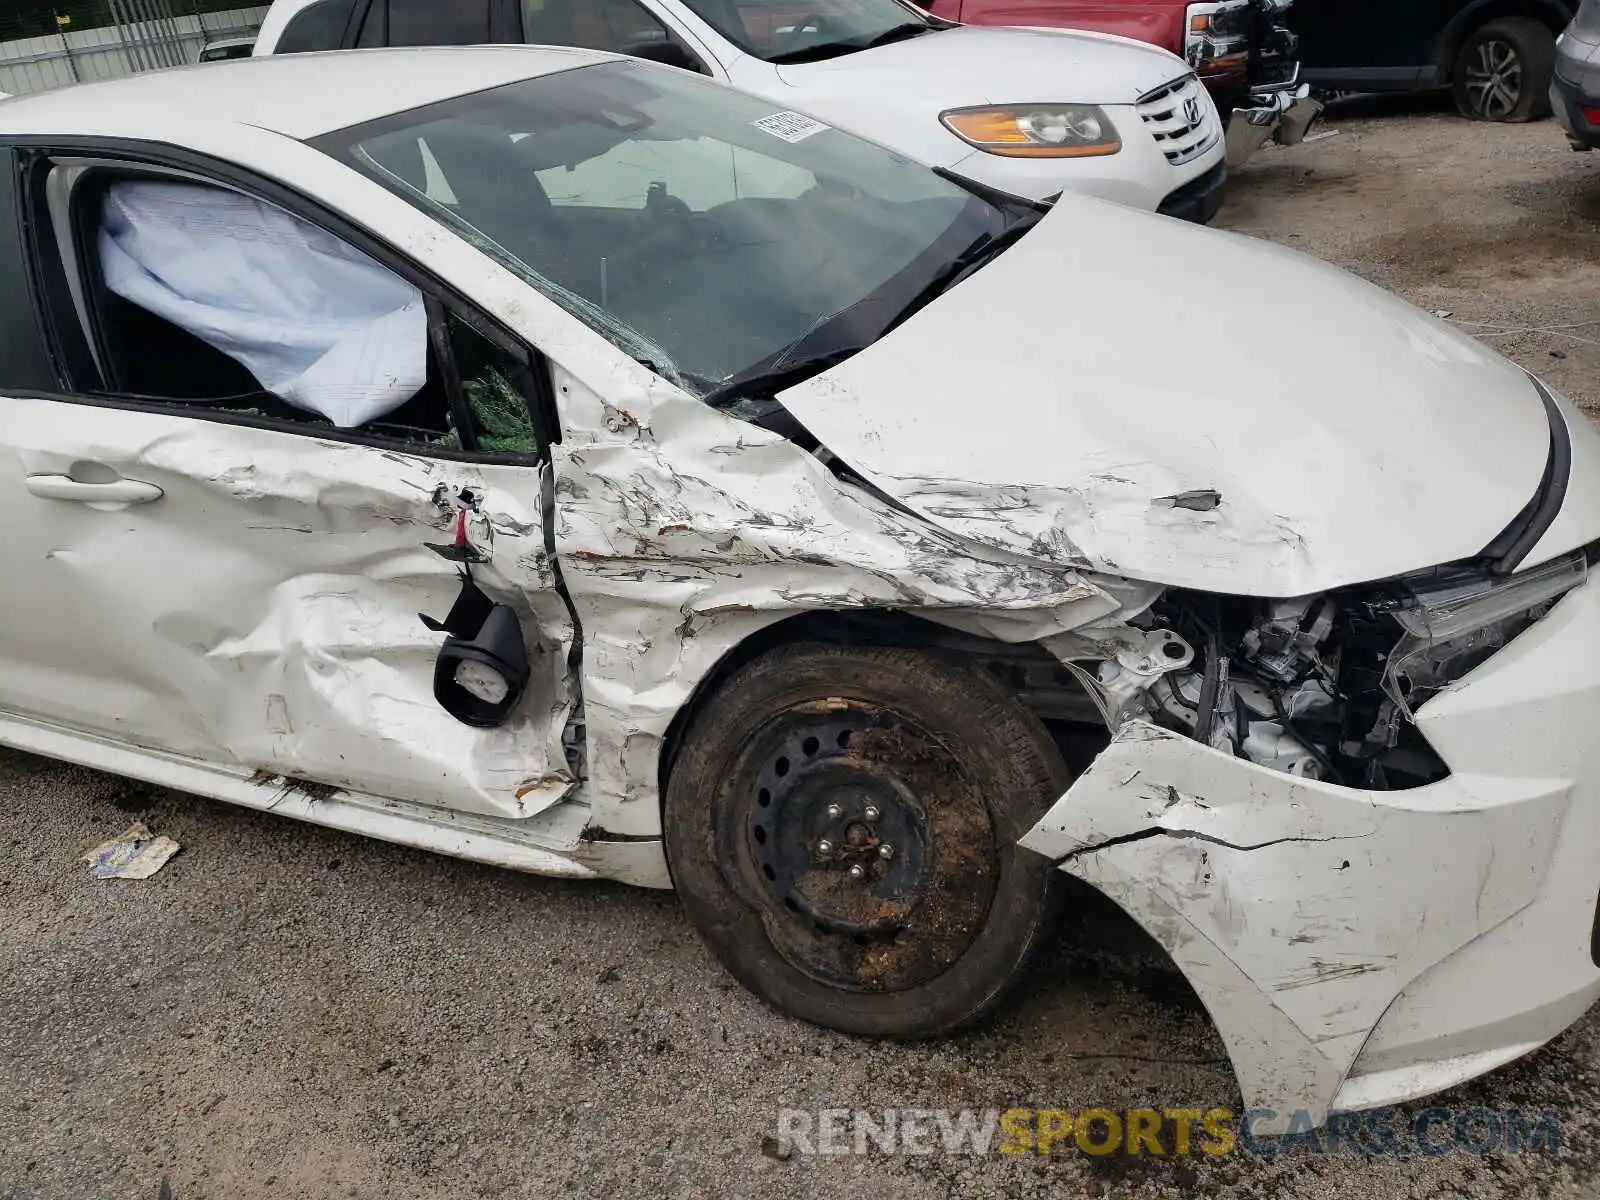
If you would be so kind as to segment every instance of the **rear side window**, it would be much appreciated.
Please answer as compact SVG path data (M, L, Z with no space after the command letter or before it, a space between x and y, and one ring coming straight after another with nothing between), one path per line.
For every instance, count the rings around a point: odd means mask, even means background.
M397 47L482 44L491 42L489 0L388 0L388 45Z
M354 9L355 0L318 0L292 18L284 29L273 53L293 53L339 49Z

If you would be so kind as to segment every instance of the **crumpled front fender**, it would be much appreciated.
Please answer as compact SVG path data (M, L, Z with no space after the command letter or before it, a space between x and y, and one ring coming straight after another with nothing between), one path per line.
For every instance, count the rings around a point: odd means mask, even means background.
M1267 1108L1285 1116L1302 1109L1320 1124L1371 1032L1403 989L1429 968L1529 905L1539 894L1571 797L1569 781L1460 774L1419 790L1370 793L1273 772L1142 721L1128 725L1021 843L1106 893L1163 945L1202 1000L1228 1049L1247 1108Z

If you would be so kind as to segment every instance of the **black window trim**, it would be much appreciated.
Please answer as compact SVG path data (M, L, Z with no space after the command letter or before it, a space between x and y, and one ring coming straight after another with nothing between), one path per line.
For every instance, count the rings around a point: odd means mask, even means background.
M489 30L492 44L521 44L525 42L520 2L516 0L488 0L490 8L489 15Z
M12 391L12 395L110 408L144 411L296 434L300 436L396 451L422 458L534 467L550 463L554 445L562 441L548 357L485 313L476 303L414 259L404 255L371 230L301 193L246 169L171 146L123 138L24 136L6 140L16 153L29 269L28 289L44 327L60 391L49 392ZM206 406L72 390L57 322L62 318L43 283L47 272L65 268L53 256L53 221L36 219L35 198L26 183L32 172L58 155L115 160L134 172L145 166L184 171L255 196L313 224L363 252L421 290L429 306L430 349L436 327L446 331L450 315L528 368L536 394L528 399L541 450L535 455L437 447L355 429L311 425ZM462 380L454 377L454 352L438 359L447 394L462 392ZM471 424L462 427L463 437L470 436ZM78 324L77 311L70 312L71 322Z
M0 374L0 389L12 396L30 394L25 378L36 383L60 378L51 332L32 286L31 232L15 147L8 145L0 147L0 236L5 239L4 265L21 277L20 286L0 287L0 320L6 321L5 336L0 336Z
M356 0L342 43L341 48L357 48L360 44L360 37L367 27L369 20L376 20L381 28L381 40L376 44L380 47L387 46L387 0Z
M372 0L353 0L350 13L347 18L345 28L339 44L340 48L353 44L364 19L366 11Z

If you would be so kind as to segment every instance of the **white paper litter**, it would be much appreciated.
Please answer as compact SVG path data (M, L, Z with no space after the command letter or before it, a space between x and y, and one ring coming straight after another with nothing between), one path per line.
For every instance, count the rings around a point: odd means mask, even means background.
M91 875L96 878L141 880L148 879L160 870L180 849L180 845L170 837L153 835L143 823L135 823L116 838L91 849L82 860L91 863Z
M424 387L427 369L427 316L422 292L378 264L315 227L269 205L224 189L177 182L133 181L112 185L106 197L100 241L103 276L110 291L187 330L250 369L264 389L301 408L323 415L340 428L355 428L394 410Z

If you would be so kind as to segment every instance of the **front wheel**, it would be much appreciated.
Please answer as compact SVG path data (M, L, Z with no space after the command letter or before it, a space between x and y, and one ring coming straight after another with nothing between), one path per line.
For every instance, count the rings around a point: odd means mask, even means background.
M1521 17L1492 21L1470 35L1462 45L1452 73L1455 101L1462 114L1472 119L1512 123L1524 122L1550 114L1549 93L1556 55L1554 35L1541 22Z
M674 764L665 799L665 842L674 882L691 921L732 975L775 1007L806 1021L850 1033L896 1039L943 1035L990 1017L1025 973L1055 916L1060 888L1053 864L1015 844L1069 783L1067 770L1046 729L989 675L920 651L806 644L777 648L741 668L695 715Z

